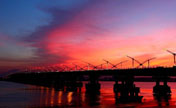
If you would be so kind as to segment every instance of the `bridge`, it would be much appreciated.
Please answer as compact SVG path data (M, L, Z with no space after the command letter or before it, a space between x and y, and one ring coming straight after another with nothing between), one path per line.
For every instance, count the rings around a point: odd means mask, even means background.
M141 101L142 97L143 96L139 96L140 90L140 88L135 86L134 82L135 76L152 76L152 78L156 83L157 84L153 87L153 91L154 95L164 96L169 95L170 95L171 91L171 89L167 84L168 80L173 76L176 76L176 67L170 67L166 68L162 67L158 67L154 68L143 68L123 69L114 69L96 70L78 71L74 71L54 72L23 72L9 75L6 79L6 80L11 81L29 84L37 85L42 86L53 87L57 90L70 91L80 91L83 85L83 80L84 82L86 77L88 82L85 86L87 94L88 93L99 93L101 86L99 82L100 78L101 77L105 76L109 76L113 77L115 83L113 89L114 87L114 93L118 94L118 96L119 102L134 101ZM159 82L163 82L163 86L161 83Z
M88 65L83 67L72 63L75 67L70 68L69 66L63 65L60 67L57 66L43 67L28 68L19 73L8 75L4 80L17 82L30 84L42 86L53 87L57 90L70 91L80 91L83 85L83 81L87 80L89 82L85 85L86 89L87 94L88 93L95 94L100 92L101 86L99 82L100 78L101 77L106 76L110 76L114 79L113 80L115 83L113 88L119 102L134 101L141 101L142 97L143 96L139 96L140 90L140 88L135 86L134 82L136 76L150 76L156 83L156 84L153 88L153 94L157 96L170 96L171 90L167 83L169 81L170 77L176 76L176 62L175 58L176 54L172 52L168 50L166 51L170 53L174 56L174 66L172 67L159 67L151 68L150 63L151 59L152 60L156 58L150 58L146 60L143 62L141 62L132 57L128 56L126 56L132 60L132 68L126 69L122 69L122 64L127 61L127 60L119 62L120 63L115 64L103 59L104 63L96 66L90 63L84 62ZM135 62L139 64L138 65L135 69L134 64ZM148 64L147 68L145 67L144 66L144 62ZM102 67L106 64L106 68ZM117 66L121 65L121 68L117 67ZM108 67L108 65L111 65L111 68ZM163 81L163 84L159 83Z

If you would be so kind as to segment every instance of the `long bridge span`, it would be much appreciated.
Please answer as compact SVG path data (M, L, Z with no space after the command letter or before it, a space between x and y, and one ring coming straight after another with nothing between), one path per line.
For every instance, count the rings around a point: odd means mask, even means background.
M157 67L155 68L143 68L123 69L116 69L110 70L112 69L98 70L77 71L53 72L22 72L14 74L12 74L5 78L5 80L36 85L51 87L53 87L57 90L72 91L79 91L83 85L81 81L84 81L85 77L88 79L88 83L84 86L86 87L86 92L91 93L96 93L100 91L101 87L100 82L99 84L100 77L105 76L109 76L113 77L115 83L113 89L116 94L118 94L119 100L120 101L124 102L125 101L141 101L142 97L142 96L137 95L140 93L140 88L135 86L134 82L135 76L152 76L152 78L156 83L156 84L153 88L153 93L156 95L163 96L172 94L171 93L171 89L168 85L167 83L171 76L176 76L176 67L170 67L166 68L162 67ZM163 84L159 83L163 81Z
M172 76L176 76L176 67L157 67L155 68L137 68L121 69L115 69L111 70L113 69L98 70L94 70L80 71L71 71L59 72L55 72L53 73L64 74L69 74L84 75L97 74L101 76L106 75L113 75L111 76L118 75L125 75L140 76L155 76L153 75L159 76L163 75ZM41 71L40 73L42 73Z

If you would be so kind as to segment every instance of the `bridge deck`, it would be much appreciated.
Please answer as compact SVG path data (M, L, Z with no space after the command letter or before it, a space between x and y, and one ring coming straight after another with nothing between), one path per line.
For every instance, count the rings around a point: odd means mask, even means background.
M123 69L107 70L97 70L81 71L76 71L60 72L40 72L40 74L44 73L53 74L61 74L66 75L64 74L72 75L70 74L79 75L91 75L93 74L102 76L105 75L125 75L140 76L176 76L176 68L142 68L140 69Z

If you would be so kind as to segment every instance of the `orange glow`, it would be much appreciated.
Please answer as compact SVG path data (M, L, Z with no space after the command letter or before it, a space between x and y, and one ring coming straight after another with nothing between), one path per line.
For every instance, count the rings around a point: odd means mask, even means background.
M170 3L152 2L148 2L152 6L150 8L155 11L148 10L148 5L144 2L138 7L134 6L133 2L123 10L127 3L122 3L124 5L121 5L121 1L101 1L101 3L91 3L86 6L75 11L75 8L67 13L64 11L60 13L64 15L57 15L60 11L56 9L55 11L51 10L46 12L51 18L47 23L41 26L35 26L38 28L33 28L31 32L28 33L31 35L26 35L22 34L17 38L9 35L12 30L4 30L8 33L0 33L1 40L0 45L2 47L0 65L1 66L8 68L8 66L15 68L16 66L41 65L41 64L50 65L61 64L70 65L70 63L75 63L81 65L87 65L81 61L89 62L96 65L104 63L101 59L107 59L113 63L117 63L124 60L129 60L122 68L127 68L131 67L131 62L126 56L127 55L131 56L142 62L151 57L155 57L158 59L151 61L151 66L173 66L173 59L172 55L162 49L168 49L175 52L176 40L175 35L176 33L175 28L175 13L171 10L175 9L173 5L174 3L168 2ZM114 4L120 5L120 6L114 6ZM160 5L152 5L154 4L156 3ZM135 67L139 64L135 63ZM42 68L36 68L39 70ZM157 12L156 10L161 10Z
M58 93L58 104L61 104L62 102L62 97L63 93L64 92L60 91Z
M68 92L67 96L67 100L68 104L71 104L72 100L72 98L73 92Z
M50 104L52 107L54 104L54 99L55 91L53 87L51 90L51 95L50 99L51 97Z
M50 53L56 54L60 54L62 53L58 52L60 47L64 48L64 52L66 52L71 59L67 60L66 62L67 66L70 63L85 64L81 61L84 61L92 63L96 65L103 63L102 59L106 59L112 61L113 63L117 63L123 60L128 60L128 64L127 62L124 67L131 67L131 61L125 56L128 55L134 57L138 60L142 62L149 58L154 57L156 57L156 59L151 61L151 66L156 66L160 65L165 66L172 66L173 64L173 59L172 55L162 49L174 49L175 42L175 38L170 34L174 33L174 29L170 29L158 31L156 31L147 35L141 36L137 36L133 38L126 38L119 35L120 36L116 36L115 37L116 33L111 33L106 36L108 34L103 34L104 36L103 38L95 37L95 39L87 41L86 40L82 42L78 41L81 39L71 40L67 40L67 37L73 38L77 38L76 34L79 35L85 30L80 29L75 31L72 29L68 32L63 32L68 30L68 28L72 28L73 26L71 22L70 24L64 25L67 27L63 27L61 31L60 29L57 29L49 34L49 40L47 44L48 46L47 48ZM158 35L161 37L154 37L154 35ZM64 36L64 38L60 39L62 38L58 36ZM147 66L147 63L144 65ZM134 64L138 65L137 63Z

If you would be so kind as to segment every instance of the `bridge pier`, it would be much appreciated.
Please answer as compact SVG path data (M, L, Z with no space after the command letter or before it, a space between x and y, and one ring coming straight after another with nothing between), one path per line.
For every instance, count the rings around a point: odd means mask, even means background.
M70 91L81 91L81 89L83 85L81 81L79 81L79 77L81 76L70 74L71 75L63 74L61 75L55 76L55 79L53 79L52 86L54 89L55 87L55 90Z
M66 91L75 91L75 92L79 91L80 92L83 85L81 81L79 81L80 76L78 75L70 74L72 75L67 76L69 75L65 76L65 85Z
M59 90L64 91L64 81L58 80L60 81L55 81L53 85L53 88L58 91L61 91Z
M65 86L64 88L65 85L65 81L62 75L60 75L56 77L53 85L54 89L59 91L60 90L64 91Z
M99 76L97 75L92 74L90 75L89 76L89 80L90 80L86 85L86 92L88 92L95 93L100 92L101 85L100 84L98 80Z
M169 100L171 99L171 95L163 95L165 96L159 95L154 95L154 99L158 102L158 106L162 106L160 107L165 106L169 106ZM163 105L164 104L166 105Z
M51 72L50 74L46 75L48 74L43 74L42 83L43 86L48 87L53 87L55 84L55 77Z
M167 83L169 79L169 77L167 76L153 76L154 80L156 81L156 85L153 87L153 91L154 95L170 95L171 91L170 87L167 85ZM160 82L163 82L163 85L160 85Z
M141 102L143 96L140 96L138 95L140 91L140 88L135 86L134 83L134 76L115 76L116 81L115 82L114 87L114 91L116 95L117 104L119 102Z
M73 81L75 82L70 81L66 83L66 91L75 91L75 92L79 91L80 92L83 84L81 82Z

